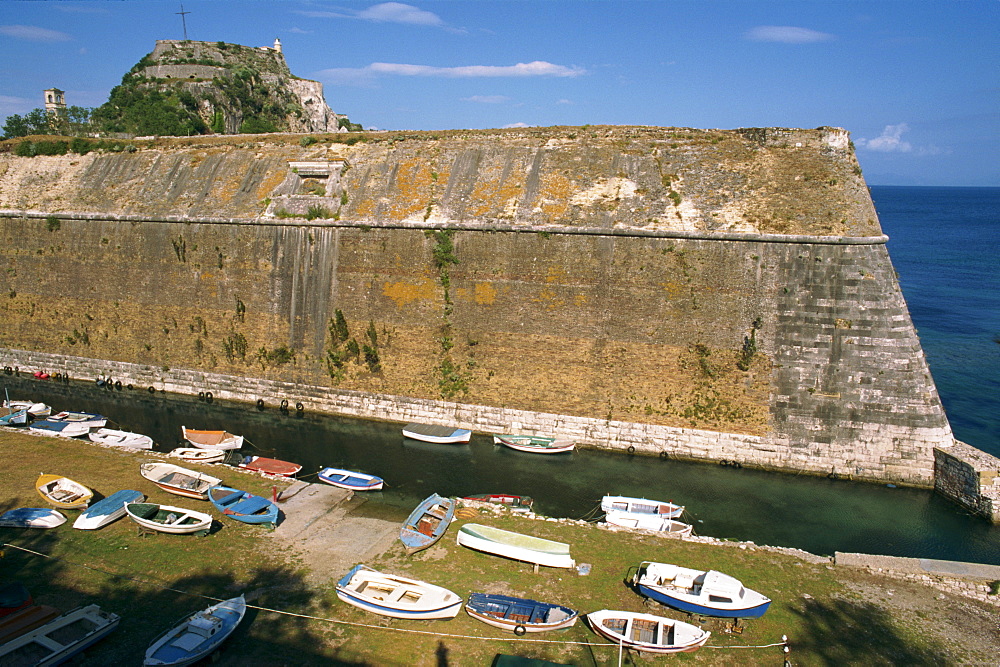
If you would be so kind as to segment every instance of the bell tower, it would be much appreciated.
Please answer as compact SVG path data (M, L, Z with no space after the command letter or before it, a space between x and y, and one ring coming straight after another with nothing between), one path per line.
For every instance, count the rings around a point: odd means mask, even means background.
M55 88L44 90L45 106L46 112L51 115L55 115L66 111L66 104L63 90Z

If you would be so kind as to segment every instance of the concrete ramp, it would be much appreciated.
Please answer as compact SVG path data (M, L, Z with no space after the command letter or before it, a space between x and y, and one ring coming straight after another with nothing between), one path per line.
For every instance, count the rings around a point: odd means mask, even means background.
M279 548L292 553L308 568L307 578L317 583L338 579L356 564L368 561L392 547L398 535L400 524L393 521L354 515L354 511L366 502L365 498L357 496L353 492L324 484L308 484L279 504L284 517L276 529L268 535Z

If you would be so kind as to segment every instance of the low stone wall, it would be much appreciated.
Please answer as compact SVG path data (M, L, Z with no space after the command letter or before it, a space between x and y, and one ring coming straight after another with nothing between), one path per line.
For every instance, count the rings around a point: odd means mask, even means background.
M304 410L386 421L415 422L459 426L481 432L507 432L553 434L577 441L580 446L669 458L719 461L768 469L788 469L760 437L554 414L327 388L288 382L232 376L180 369L165 370L150 366L20 350L0 349L0 367L9 367L23 374L38 371L69 376L77 380L91 380L102 376L137 390L149 390L191 395L211 392L213 398L253 403L260 399L271 406L286 401L290 409L301 405Z
M1000 459L960 441L956 441L949 449L935 448L935 490L942 495L954 501L978 515L1000 524Z

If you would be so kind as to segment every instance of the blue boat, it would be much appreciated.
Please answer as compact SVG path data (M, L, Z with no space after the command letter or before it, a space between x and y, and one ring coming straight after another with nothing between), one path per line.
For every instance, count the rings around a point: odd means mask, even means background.
M713 570L703 571L662 563L642 562L631 580L640 594L661 603L682 611L709 616L731 618L759 618L768 610L771 600L758 592L744 587L740 581L730 576Z
M240 490L220 485L215 485L208 490L208 499L216 508L226 516L239 521L250 524L267 524L273 529L278 522L279 512L277 505L265 498Z
M145 653L144 666L172 666L189 665L207 656L217 649L226 638L230 636L243 618L246 611L245 597L241 596L220 602L185 618L182 622L168 630L152 643Z
M452 499L443 497L437 494L432 494L418 505L410 515L401 528L400 539L406 548L406 552L410 555L427 548L437 542L443 535L454 516L456 508L456 502Z
M321 469L318 473L318 478L323 481L334 486L357 491L378 490L383 488L384 482L382 478L372 475L329 467Z
M66 517L56 510L47 508L17 508L6 512L0 515L0 527L43 528L52 528L60 525L66 521Z
M528 632L539 632L567 628L574 624L578 616L578 611L560 605L522 598L482 593L472 593L465 607L468 614L474 618L495 627L511 631L520 636Z
M120 490L90 506L74 522L73 527L78 529L91 530L100 528L126 515L125 505L129 503L138 503L143 501L145 497L141 492L134 490Z
M28 414L26 409L15 411L11 411L9 414L0 416L0 426L17 426L26 425L28 420Z
M34 421L29 425L29 430L39 433L47 435L67 437L77 437L87 435L90 431L90 427L86 424L56 420L51 418L48 418L40 420Z

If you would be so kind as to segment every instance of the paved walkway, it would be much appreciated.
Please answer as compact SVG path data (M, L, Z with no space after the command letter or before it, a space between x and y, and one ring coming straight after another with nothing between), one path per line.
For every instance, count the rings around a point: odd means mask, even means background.
M985 564L940 560L835 552L835 564L839 566L860 567L890 570L918 574L930 574L960 578L988 580L993 581L1000 580L1000 566Z
M299 491L278 504L285 517L275 530L268 535L280 545L295 554L309 570L308 579L318 584L337 580L356 564L365 562L391 548L398 535L400 523L351 514L366 501L349 491L324 484L304 484Z

